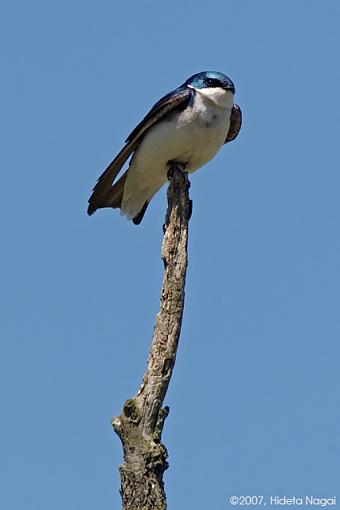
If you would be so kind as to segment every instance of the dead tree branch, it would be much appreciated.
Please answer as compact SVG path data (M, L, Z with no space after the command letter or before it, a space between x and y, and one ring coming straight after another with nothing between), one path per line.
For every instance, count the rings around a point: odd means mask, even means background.
M191 209L191 203L189 197L189 183L187 173L183 173L179 165L172 164L169 173L170 182L167 193L168 205L165 222L162 250L162 257L164 264L164 274L160 302L160 310L157 316L146 371L141 385L135 397L126 401L121 415L112 420L112 425L122 442L124 454L124 464L120 466L121 484L121 493L124 510L166 510L166 499L163 482L163 474L167 467L167 450L161 442L161 436L165 420L169 411L168 407L162 407L174 367L181 327L184 303L184 293L187 263L188 226Z

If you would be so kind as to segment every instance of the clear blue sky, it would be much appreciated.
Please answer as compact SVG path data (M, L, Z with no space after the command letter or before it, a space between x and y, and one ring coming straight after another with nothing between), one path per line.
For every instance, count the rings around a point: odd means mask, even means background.
M121 446L109 423L112 416L119 414L124 400L135 393L143 373L158 305L162 270L160 252L165 205L164 190L152 203L141 226L136 228L114 211L101 211L89 219L85 206L95 180L122 145L126 136L160 96L183 82L189 75L202 70L221 70L234 80L245 123L238 140L228 146L207 166L192 177L193 216L191 221L185 314L176 368L165 403L172 408L163 433L171 467L164 476L170 509L231 509L228 499L232 494L339 497L340 285L340 169L339 146L340 106L339 36L340 8L339 0L274 2L270 0L165 2L65 1L4 1L0 9L1 75L0 159L2 172L1 223L1 327L0 380L1 403L0 506L2 510L86 510L120 508L118 466L122 460Z

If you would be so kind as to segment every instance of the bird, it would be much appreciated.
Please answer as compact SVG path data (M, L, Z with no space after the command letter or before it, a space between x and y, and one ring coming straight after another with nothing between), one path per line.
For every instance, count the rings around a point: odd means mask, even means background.
M195 74L187 79L184 83L158 100L140 123L133 130L126 140L123 148L108 166L99 178L88 201L88 214L92 215L99 208L119 208L122 214L138 226L141 222L151 199L168 180L168 172L172 163L178 164L184 172L192 173L203 166L216 155L223 145L235 139L240 131L242 122L242 113L240 107L234 103L235 86L231 79L222 73L215 71L204 71ZM131 158L127 169L116 182L118 175L130 157Z

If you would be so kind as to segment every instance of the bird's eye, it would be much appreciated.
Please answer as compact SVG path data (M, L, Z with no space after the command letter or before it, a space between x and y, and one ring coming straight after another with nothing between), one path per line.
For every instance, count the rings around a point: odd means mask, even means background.
M217 79L212 78L208 78L206 81L207 86L212 87L220 87L221 85L220 81Z

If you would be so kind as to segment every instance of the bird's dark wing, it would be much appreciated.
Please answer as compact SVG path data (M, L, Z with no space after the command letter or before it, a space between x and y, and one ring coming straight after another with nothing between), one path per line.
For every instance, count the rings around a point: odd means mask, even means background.
M182 87L168 94L163 97L152 107L150 111L131 133L127 139L124 147L110 164L99 178L93 190L93 192L89 200L89 205L87 211L89 215L93 214L98 208L108 207L112 207L112 185L123 166L127 160L136 149L146 131L170 112L178 110L184 110L189 104L194 93L193 89Z
M181 87L163 96L154 106L153 106L149 112L130 134L126 140L126 142L132 142L141 136L148 129L167 114L172 111L176 110L180 111L185 109L191 101L194 90L186 87Z
M238 135L241 128L242 122L242 113L240 107L234 103L231 113L230 121L230 125L227 137L225 141L225 143L227 143L233 141Z

